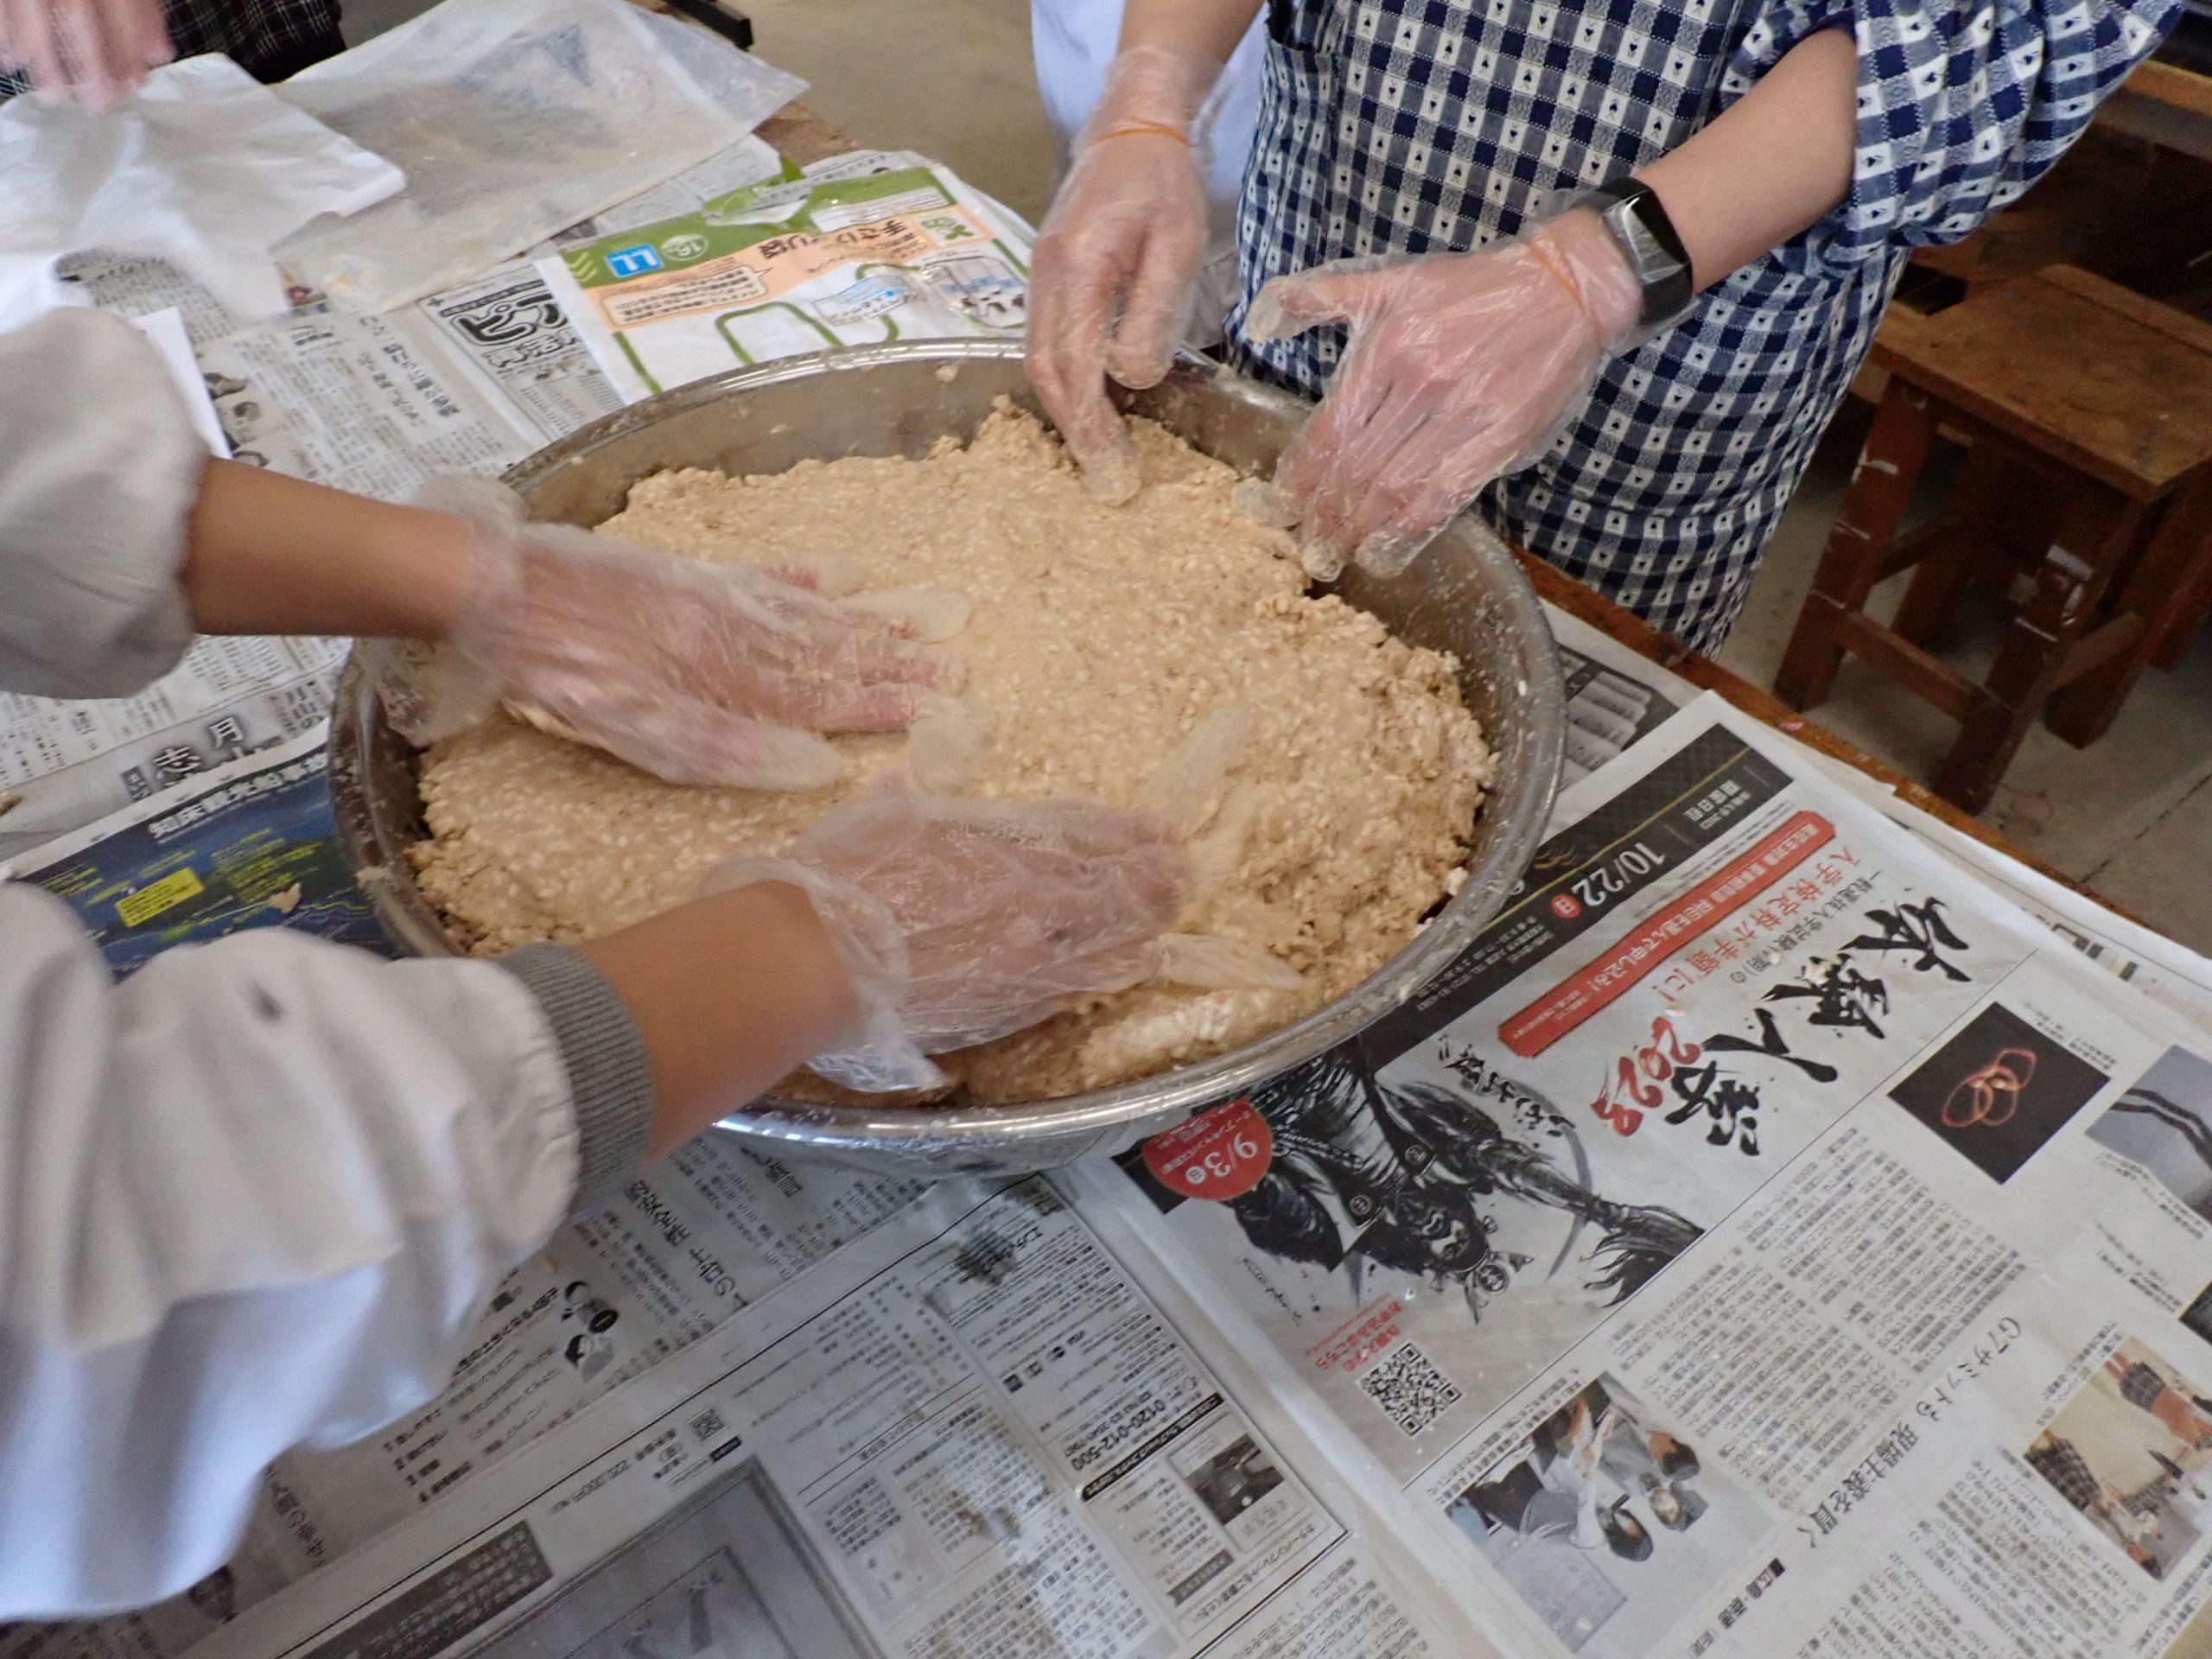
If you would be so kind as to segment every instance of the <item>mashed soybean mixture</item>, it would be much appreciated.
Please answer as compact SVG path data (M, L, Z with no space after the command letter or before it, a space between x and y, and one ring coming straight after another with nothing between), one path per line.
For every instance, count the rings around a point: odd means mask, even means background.
M1147 488L1118 509L1092 502L1054 438L1031 416L1002 406L965 448L946 442L927 460L845 459L743 480L689 470L642 480L606 533L696 557L785 566L830 560L853 566L870 589L937 586L969 597L972 620L947 645L968 667L963 700L988 716L988 740L959 788L987 797L1086 796L1123 806L1202 719L1243 709L1251 737L1226 795L1192 842L1206 881L1179 926L1265 950L1303 975L1301 989L1201 992L1154 983L1096 1001L1030 1032L947 1058L945 1071L983 1103L1046 1098L1129 1079L1229 1049L1292 1021L1363 979L1412 937L1421 917L1452 887L1492 762L1445 656L1392 639L1376 620L1332 598L1312 598L1285 536L1232 509L1233 473L1154 424L1131 423ZM774 851L870 775L908 763L906 735L839 737L851 775L836 789L800 796L666 785L610 758L503 717L434 748L421 773L430 838L416 850L421 887L477 953L598 936L683 901L709 866L734 855Z

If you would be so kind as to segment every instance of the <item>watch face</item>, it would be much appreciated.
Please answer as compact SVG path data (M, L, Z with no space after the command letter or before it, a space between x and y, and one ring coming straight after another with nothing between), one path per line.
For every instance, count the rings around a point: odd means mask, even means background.
M1640 325L1643 331L1656 331L1670 325L1688 310L1694 296L1688 261L1667 245L1673 238L1671 226L1664 223L1664 210L1649 192L1637 188L1631 195L1617 191L1607 192L1615 198L1601 209L1601 216L1613 232L1642 288L1643 302ZM1665 230L1656 228L1643 210L1648 203Z

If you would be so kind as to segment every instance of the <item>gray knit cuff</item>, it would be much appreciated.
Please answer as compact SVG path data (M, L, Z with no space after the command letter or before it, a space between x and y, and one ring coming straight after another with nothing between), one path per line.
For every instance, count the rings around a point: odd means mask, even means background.
M648 1059L637 1025L610 982L582 956L556 944L527 944L496 960L529 989L543 1007L562 1051L579 1132L579 1180L569 1214L579 1217L597 1213L611 1205L645 1160L656 1105Z

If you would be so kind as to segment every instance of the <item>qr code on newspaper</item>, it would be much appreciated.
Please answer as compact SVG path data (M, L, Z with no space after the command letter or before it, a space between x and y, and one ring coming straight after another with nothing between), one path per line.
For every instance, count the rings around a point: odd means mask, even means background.
M712 1441L727 1432L727 1424L721 1412L709 1405L690 1419L690 1427L696 1438L703 1444Z
M1419 1435L1461 1397L1461 1390L1430 1362L1421 1350L1409 1341L1402 1341L1358 1378L1359 1387L1371 1396L1402 1432L1409 1437Z

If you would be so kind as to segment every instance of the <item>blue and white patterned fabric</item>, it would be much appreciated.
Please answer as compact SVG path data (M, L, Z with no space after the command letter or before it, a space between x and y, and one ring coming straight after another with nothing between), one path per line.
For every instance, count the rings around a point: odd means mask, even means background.
M1807 233L1710 289L1684 323L1608 365L1586 408L1541 462L1486 491L1477 508L1503 532L1700 649L1717 647L1740 612L1756 561L1859 366L1910 249L1960 238L2023 193L2085 129L2099 103L2174 24L2179 0L1271 0L1268 69L1239 223L1243 301L1230 323L1236 340L1251 297L1266 280L1341 257L1467 250L1510 234L1551 198L1624 175L1684 142L1815 29L1848 26L1859 48L1857 157L1849 199ZM1236 347L1241 368L1318 397L1343 349L1342 330L1317 330L1290 340Z

